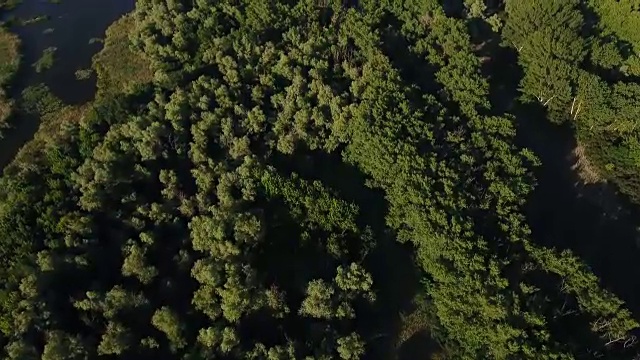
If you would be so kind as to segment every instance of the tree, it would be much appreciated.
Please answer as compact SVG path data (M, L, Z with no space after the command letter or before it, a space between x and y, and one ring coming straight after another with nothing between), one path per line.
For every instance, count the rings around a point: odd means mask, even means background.
M332 304L332 297L334 293L334 289L324 281L319 279L310 282L307 287L306 296L301 305L299 312L302 315L324 319L330 319L334 317L334 310Z
M168 307L164 306L154 312L151 322L153 326L164 333L171 346L171 348L176 350L185 346L186 342L183 336L183 332L182 325L177 315Z
M125 250L128 255L126 255L122 268L123 275L128 276L136 276L141 282L146 284L153 280L153 279L157 274L157 270L152 266L146 266L144 258L145 254L145 250L137 245L131 245Z
M348 336L338 339L338 352L341 359L348 360L354 360L361 359L365 352L365 344L356 333L353 333Z
M127 329L121 324L113 322L109 322L105 330L97 350L100 355L121 355L129 346L129 339L130 335Z
M527 100L538 102L549 109L550 119L555 122L565 122L570 116L569 110L575 91L579 74L577 65L583 60L586 54L586 42L581 36L583 17L578 7L580 1L539 0L529 4L510 1L506 6L506 12L508 19L503 32L504 39L520 53L519 61L525 69L525 75L521 83L521 89Z
M52 331L47 336L47 338L42 355L42 360L51 360L72 359L76 360L84 359L88 359L89 357L80 339L69 335L61 331Z

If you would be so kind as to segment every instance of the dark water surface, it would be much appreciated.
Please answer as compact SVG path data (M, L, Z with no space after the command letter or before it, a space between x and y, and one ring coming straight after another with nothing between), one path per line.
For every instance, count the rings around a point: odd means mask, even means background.
M570 250L581 258L600 279L602 285L623 300L636 319L640 321L640 206L632 203L610 183L584 184L573 166L576 162L574 151L578 144L570 124L560 126L549 123L541 106L516 104L517 82L523 75L517 64L516 55L509 49L500 54L501 61L495 61L487 70L492 76L492 102L499 111L508 111L516 115L517 145L533 150L543 164L534 171L537 182L535 190L529 197L526 208L527 221L532 231L533 240L540 245L561 250Z
M78 69L86 69L91 67L91 60L94 54L101 49L101 42L89 43L92 38L104 38L104 33L108 26L124 14L134 10L135 0L63 0L58 4L51 3L47 0L25 0L6 15L25 20L40 16L48 16L49 19L26 25L15 25L10 29L21 38L21 67L9 92L15 100L24 88L41 83L46 84L57 97L67 104L81 104L93 99L95 92L95 77L85 80L76 80L75 73ZM6 132L4 139L0 140L0 170L15 156L21 146L32 137L38 127L38 119L17 119L14 124L14 128ZM49 47L56 47L54 66L38 74L32 65L42 56L42 52ZM46 29L54 29L49 33L44 33Z
M534 119L523 115L520 119L521 142L536 153L543 164L535 173L538 184L527 205L527 213L533 236L537 242L548 247L571 250L583 259L600 279L605 287L624 300L636 319L640 321L640 212L637 205L630 203L626 197L618 192L615 186L609 183L583 184L576 171L571 168L576 161L573 150L577 145L571 130L567 127L560 127L550 124L544 119Z

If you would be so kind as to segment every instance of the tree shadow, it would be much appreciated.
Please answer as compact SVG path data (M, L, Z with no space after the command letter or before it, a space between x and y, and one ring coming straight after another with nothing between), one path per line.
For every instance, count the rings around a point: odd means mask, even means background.
M320 180L323 184L337 193L343 199L359 206L359 216L358 220L360 227L369 226L377 238L377 246L365 257L365 264L373 276L377 300L371 310L357 317L356 324L367 343L367 359L373 360L395 358L396 337L402 327L401 314L413 311L413 301L421 286L420 282L421 276L415 262L413 250L409 244L402 244L396 241L395 234L386 227L385 218L387 210L387 204L382 191L367 187L367 177L354 166L343 162L339 151L330 154L324 152L305 149L297 149L294 155L286 156L281 154L276 157L276 168L286 173L294 172L308 180Z
M426 331L422 331L415 334L405 342L403 343L398 352L397 360L427 360L432 359L434 355L440 351L440 347L438 343L430 337L430 336Z

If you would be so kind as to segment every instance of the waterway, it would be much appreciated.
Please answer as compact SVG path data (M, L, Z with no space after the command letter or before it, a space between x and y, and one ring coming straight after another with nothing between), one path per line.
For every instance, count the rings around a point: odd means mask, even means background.
M542 164L534 170L537 184L527 203L526 211L527 221L532 231L533 240L538 244L559 250L569 250L580 257L599 278L603 286L623 300L636 319L640 321L640 267L638 263L640 256L640 207L630 202L626 196L620 193L614 185L605 181L585 183L575 167L577 160L574 150L579 146L570 124L554 125L549 122L541 106L519 104L514 98L518 84L511 79L521 79L522 73L517 64L516 54L505 49L500 55L502 62L491 63L488 70L492 76L492 102L497 109L515 114L518 145L533 150Z
M93 99L96 90L95 77L85 80L76 80L75 73L78 69L90 69L92 56L101 49L101 42L95 41L90 45L91 39L102 38L107 27L124 14L132 11L135 5L135 0L63 0L59 3L53 3L47 0L23 0L21 4L3 16L26 20L45 15L48 19L25 25L18 25L19 21L10 29L21 38L21 66L9 94L16 99L24 88L41 83L46 84L57 97L67 104L81 104ZM0 169L10 162L22 145L32 138L38 127L38 118L21 118L14 124L14 128L6 132L4 139L0 140ZM38 73L32 65L42 56L43 51L50 47L56 48L54 65L51 69Z
M519 122L520 138L523 145L533 150L540 159L542 164L535 172L537 183L536 189L530 197L527 207L528 221L532 229L532 236L539 244L564 250L570 250L580 257L602 281L603 286L625 301L628 308L633 312L636 319L640 320L640 267L638 263L640 256L640 212L637 205L633 204L609 182L585 183L573 167L577 160L573 150L578 146L571 129L550 124L546 119L534 118L522 115Z

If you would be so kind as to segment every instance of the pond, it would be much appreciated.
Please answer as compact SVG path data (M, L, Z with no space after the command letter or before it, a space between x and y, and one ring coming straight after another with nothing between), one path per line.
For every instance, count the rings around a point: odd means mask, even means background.
M101 42L90 43L91 39L104 37L104 33L108 26L124 14L133 10L135 5L135 0L60 0L60 3L53 3L49 0L23 0L21 4L4 16L10 16L23 20L33 19L45 15L47 19L24 25L15 25L10 29L21 38L21 66L9 94L16 99L24 88L41 83L46 84L57 97L67 104L81 104L93 99L95 92L95 77L85 80L77 80L75 74L77 70L90 68L93 55L102 48ZM5 134L5 138L0 141L0 170L15 156L21 146L32 137L38 127L38 119L19 119L12 129ZM37 73L32 65L41 57L44 50L51 47L56 47L53 68Z

